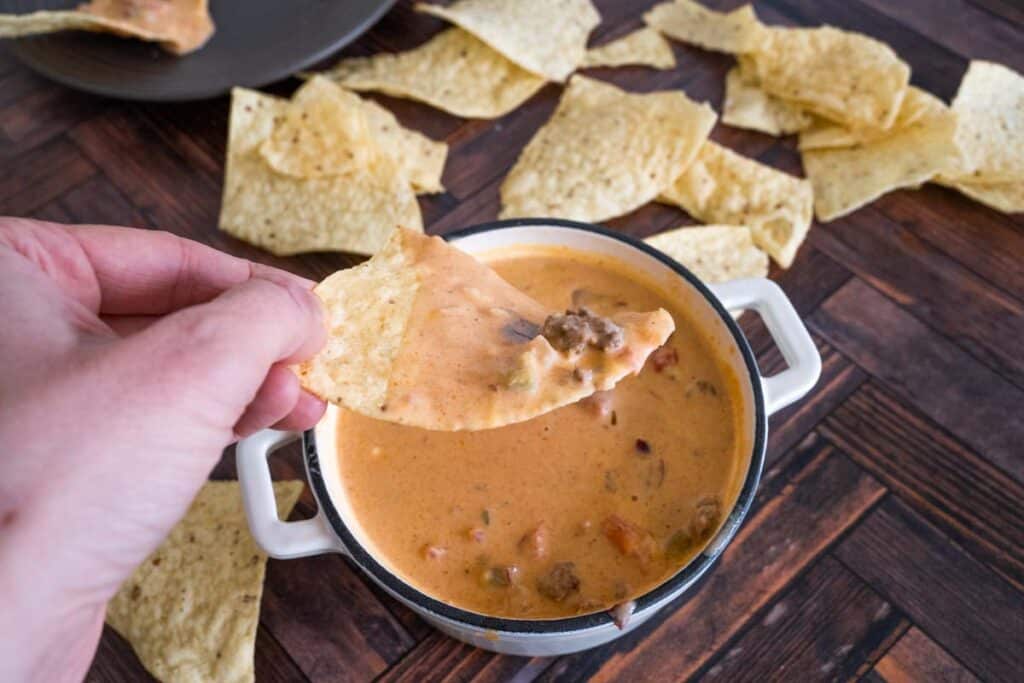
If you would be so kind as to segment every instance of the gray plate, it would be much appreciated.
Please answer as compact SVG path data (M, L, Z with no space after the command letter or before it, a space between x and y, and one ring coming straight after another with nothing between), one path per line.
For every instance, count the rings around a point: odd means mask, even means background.
M204 48L183 57L172 56L155 45L136 40L83 32L67 32L5 41L10 52L35 71L65 85L103 95L127 99L153 101L174 101L200 99L220 95L234 86L260 87L307 67L350 42L377 21L396 0L210 0L216 32ZM0 13L25 13L40 9L68 9L80 3L69 0L0 0Z

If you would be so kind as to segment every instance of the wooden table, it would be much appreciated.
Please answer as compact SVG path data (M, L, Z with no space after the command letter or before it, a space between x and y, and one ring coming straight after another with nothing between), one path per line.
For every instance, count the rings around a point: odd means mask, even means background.
M772 272L806 319L824 359L823 377L811 396L772 419L768 462L757 504L737 539L702 584L635 633L603 648L553 660L497 656L445 638L381 592L339 555L269 564L257 649L257 677L264 681L403 679L407 680L674 679L690 677L809 680L850 677L1021 680L1024 666L1024 217L1000 215L937 185L894 193L840 221L815 226L792 268ZM216 231L226 135L227 99L179 105L130 105L73 92L40 79L0 52L0 212L68 222L99 222L167 229L221 249L318 278L352 260L329 253L278 260ZM1014 0L769 0L757 5L767 22L808 25L827 22L887 41L913 66L913 81L949 101L970 58L989 58L1024 72L1024 9ZM553 85L499 121L465 121L413 103L381 98L404 122L450 144L451 152L444 180L449 192L421 200L429 232L441 233L495 217L501 179L523 145L554 107L561 88ZM663 72L636 68L599 71L599 76L636 90L679 88L718 107L730 58L677 45L678 69ZM401 4L345 54L409 48L441 28L441 23ZM719 125L712 137L745 154L799 174L793 143ZM123 640L107 629L88 679L99 681L143 680L146 675ZM692 221L676 209L651 205L608 224L639 237ZM637 27L650 0L605 1L595 41L607 40ZM783 361L755 321L744 321L766 375ZM234 467L227 456L214 476L231 477ZM281 475L297 472L295 459L280 463ZM290 81L269 89L285 95L296 86ZM296 516L313 512L308 493Z

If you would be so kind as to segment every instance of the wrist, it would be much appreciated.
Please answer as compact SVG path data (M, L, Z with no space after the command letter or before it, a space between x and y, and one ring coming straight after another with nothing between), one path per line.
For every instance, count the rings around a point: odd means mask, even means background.
M86 673L93 657L102 630L107 601L95 595L85 595L64 585L60 573L53 570L57 554L51 544L39 541L46 538L32 531L27 521L14 518L0 528L0 600L3 604L0 614L0 680L49 681L81 681ZM75 571L70 566L63 571Z

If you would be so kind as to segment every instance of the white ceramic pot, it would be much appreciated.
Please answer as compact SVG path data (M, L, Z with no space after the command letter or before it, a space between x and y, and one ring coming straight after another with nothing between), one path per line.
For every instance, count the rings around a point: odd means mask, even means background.
M635 610L624 631L616 627L607 613L546 620L518 620L491 617L459 609L430 597L401 580L370 552L339 480L335 449L337 412L332 406L315 429L303 434L265 430L242 441L237 447L237 467L250 528L257 543L272 557L288 559L336 551L347 556L385 590L443 632L481 648L514 655L543 656L564 654L607 643L640 625L691 587L712 565L736 533L753 500L764 463L768 416L807 394L820 375L820 355L789 300L776 284L766 279L749 279L707 286L679 264L639 240L591 225L551 219L499 221L448 236L451 242L470 254L481 254L500 247L553 244L613 256L653 276L675 294L725 352L740 379L749 461L742 488L720 532L696 558L659 586L636 599ZM276 448L302 437L307 476L320 510L313 519L285 523L277 517L267 458ZM789 367L773 377L762 377L745 338L727 310L754 309L760 314Z

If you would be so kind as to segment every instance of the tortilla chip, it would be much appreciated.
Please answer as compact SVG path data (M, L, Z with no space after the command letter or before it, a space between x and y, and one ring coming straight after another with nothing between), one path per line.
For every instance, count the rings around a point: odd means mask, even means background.
M908 85L910 69L888 45L863 35L826 26L817 28L772 28L764 30L758 50L750 55L749 65L753 70L749 72L766 92L791 102L811 112L853 128L890 128L899 110Z
M752 6L748 4L728 13L714 11L690 0L676 0L672 2L657 5L643 15L645 23L671 38L686 43L697 45L706 49L734 54L752 51L759 45L763 27L758 20Z
M589 0L514 0L458 0L449 6L416 4L417 10L439 17L464 29L525 70L553 81L562 82L579 66L583 59L589 34L600 23L600 15Z
M747 226L719 225L709 225L696 227L682 227L646 238L645 242L666 254L693 272L698 278L707 283L725 282L736 279L767 276L769 269L768 255L753 244L752 231Z
M440 239L400 229L380 252L365 264L333 274L314 288L326 308L328 340L322 351L297 369L302 386L316 395L370 417L423 428L440 430L485 429L526 420L613 386L625 376L639 371L649 353L665 342L675 325L663 309L650 313L615 313L611 319L622 327L625 342L621 351L556 351L538 331L550 311L500 278L492 269Z
M1002 65L983 61L971 61L951 107L958 117L957 139L964 153L964 166L959 173L950 173L953 178L975 184L987 184L1024 181L1024 76Z
M956 142L956 115L944 107L940 112L924 118L883 138L867 144L849 148L806 150L802 152L804 169L814 188L815 213L820 221L828 221L847 214L892 190L917 186L932 179L945 168L957 162L961 154Z
M658 200L678 205L696 218L705 222L749 226L754 242L784 268L789 268L811 225L813 197L810 183L741 155L708 140L695 160L662 195Z
M184 54L200 48L213 34L214 26L207 7L207 0L173 0L147 5L143 11L127 12L124 0L93 0L70 11L41 11L20 15L0 15L0 39L50 33L66 30L80 30L109 33L160 43L163 48L175 54Z
M937 182L955 189L978 202L996 210L1006 213L1024 213L1024 181L997 183L978 183L965 181L953 182L940 178Z
M108 605L106 621L130 643L146 669L164 683L183 681L253 681L255 644L267 557L249 535L238 481L206 482L187 512L160 547L137 568ZM304 487L301 481L274 482L279 517L287 518Z
M502 218L529 216L557 217L588 221L600 221L627 213L655 198L694 157L714 125L715 114L707 104L696 104L679 90L644 94L630 93L604 82L576 75L570 81L554 114L527 145L501 186Z
M303 178L342 174L374 162L378 155L385 154L406 174L416 192L444 192L441 177L447 153L447 145L430 139L415 131L404 128L387 109L370 100L363 99L322 76L314 76L296 92L272 134L262 143L260 151L270 166L279 172Z
M722 122L730 126L763 132L775 136L792 134L803 130L810 126L814 119L799 106L766 93L760 86L745 77L740 67L735 67L727 73L722 118Z
M413 50L396 54L380 54L365 58L344 59L325 74L345 87L359 91L375 91L397 97L416 100L461 117L486 119L499 117L518 107L544 86L546 80L521 68L462 29L454 28L440 33Z
M658 69L671 69L677 64L671 47L657 31L649 28L644 28L632 32L622 37L600 46L589 49L584 57L581 67L612 67L632 65L648 66Z
M397 166L384 157L367 169L359 169L347 175L312 178L297 178L275 172L260 155L260 148L286 110L287 101L242 88L234 88L232 94L226 176L219 225L225 232L281 256L309 251L330 250L372 254L381 248L397 225L422 231L422 219L410 182Z
M269 165L280 173L305 178L344 174L371 165L381 152L375 140L370 136L360 97L321 77L315 77L302 86L283 109L280 120L260 146L260 152Z
M853 129L818 118L815 125L801 132L799 146L801 150L807 150L865 145L884 138L899 130L904 129L924 118L937 115L947 110L947 106L932 94L913 86L909 86L895 121L889 130L869 129Z

